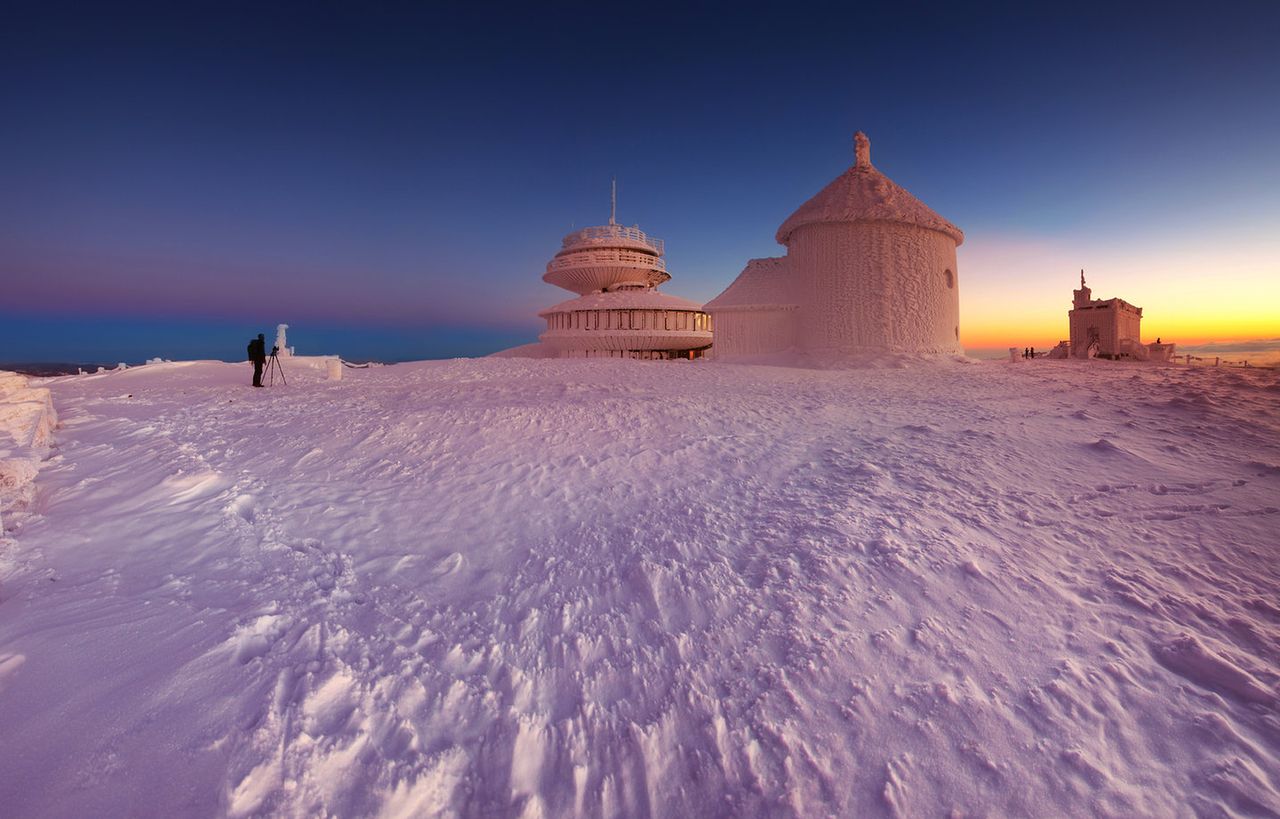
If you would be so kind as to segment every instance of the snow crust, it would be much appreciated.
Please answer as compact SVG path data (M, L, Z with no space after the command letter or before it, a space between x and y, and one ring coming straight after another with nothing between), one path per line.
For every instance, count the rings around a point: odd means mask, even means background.
M351 370L343 381L325 381L322 367L290 368L288 388L249 389L246 364L168 363L46 382L63 419L33 517L0 550L0 797L6 815L470 815L496 816L1271 815L1280 812L1280 415L1276 372L1127 366L1088 361L955 364L898 360L896 368L815 370L710 363L488 359Z

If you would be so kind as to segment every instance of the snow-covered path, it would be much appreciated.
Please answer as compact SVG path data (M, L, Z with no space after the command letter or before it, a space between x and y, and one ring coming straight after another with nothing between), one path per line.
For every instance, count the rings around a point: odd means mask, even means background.
M50 383L61 420L55 457L40 473L38 508L0 549L0 798L10 815L652 815L1223 814L1280 814L1280 380L1276 373L1051 362L822 371L707 364L486 359L349 371L340 383L299 368L286 388L248 390L245 365L159 365Z

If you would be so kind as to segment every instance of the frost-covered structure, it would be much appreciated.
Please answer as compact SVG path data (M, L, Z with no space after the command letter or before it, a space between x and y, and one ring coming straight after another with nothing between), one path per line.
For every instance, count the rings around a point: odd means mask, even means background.
M279 354L283 356L289 356L293 354L292 349L287 346L287 338L286 334L289 324L278 324L276 338L274 344L277 349Z
M1061 342L1050 354L1050 358L1095 358L1170 361L1174 353L1175 345L1156 342L1150 345L1141 344L1140 334L1143 309L1118 298L1092 300L1092 292L1086 283L1084 271L1080 270L1080 288L1073 291L1073 304L1068 314L1070 339Z
M538 314L547 321L547 330L539 336L541 345L558 357L602 357L656 359L699 357L712 343L711 319L698 303L659 292L656 287L671 278L666 269L663 241L649 236L637 226L627 227L617 224L614 210L607 225L584 228L564 236L561 249L548 264L542 280L579 294L576 298L558 304Z
M786 258L751 259L738 278L722 293L706 305L705 309L714 316L715 328L714 356L718 358L736 355L756 355L791 349L796 345L798 300Z
M1070 345L1072 357L1146 358L1140 339L1140 326L1143 309L1118 298L1095 300L1091 298L1091 289L1086 285L1084 271L1080 272L1080 289L1073 291L1073 308L1069 311Z
M959 309L956 249L963 240L963 233L871 165L869 140L861 131L855 135L855 164L792 214L777 231L777 241L788 248L786 257L752 260L734 282L704 308L713 316L716 329L714 354L719 359L791 350L826 356L868 352L959 353Z

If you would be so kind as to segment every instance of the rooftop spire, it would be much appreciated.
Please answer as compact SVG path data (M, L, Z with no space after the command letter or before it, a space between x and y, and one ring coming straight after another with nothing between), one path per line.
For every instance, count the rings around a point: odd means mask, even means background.
M867 168L871 167L870 152L870 141L866 134L859 130L854 136L855 150L855 167L863 167Z
M1085 278L1084 271L1082 268L1080 272L1081 278L1081 287L1084 288L1085 286Z
M616 177L613 177L611 185L611 213L609 223L611 225L616 225Z

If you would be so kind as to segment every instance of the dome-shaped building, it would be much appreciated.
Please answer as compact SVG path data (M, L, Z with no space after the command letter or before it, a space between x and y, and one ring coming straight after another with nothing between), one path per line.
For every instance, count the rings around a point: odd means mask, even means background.
M542 345L561 357L605 357L655 359L700 357L712 342L710 317L694 302L659 292L657 286L669 280L664 258L664 243L635 227L618 226L612 213L608 225L584 228L564 236L561 249L548 264L542 280L580 295L539 313L547 322L547 330L539 336Z
M861 132L855 135L855 164L792 214L777 231L777 241L787 247L786 257L752 261L733 284L704 307L716 321L715 357L723 359L792 349L821 356L866 352L960 353L956 248L964 240L961 231L871 166L869 139Z

